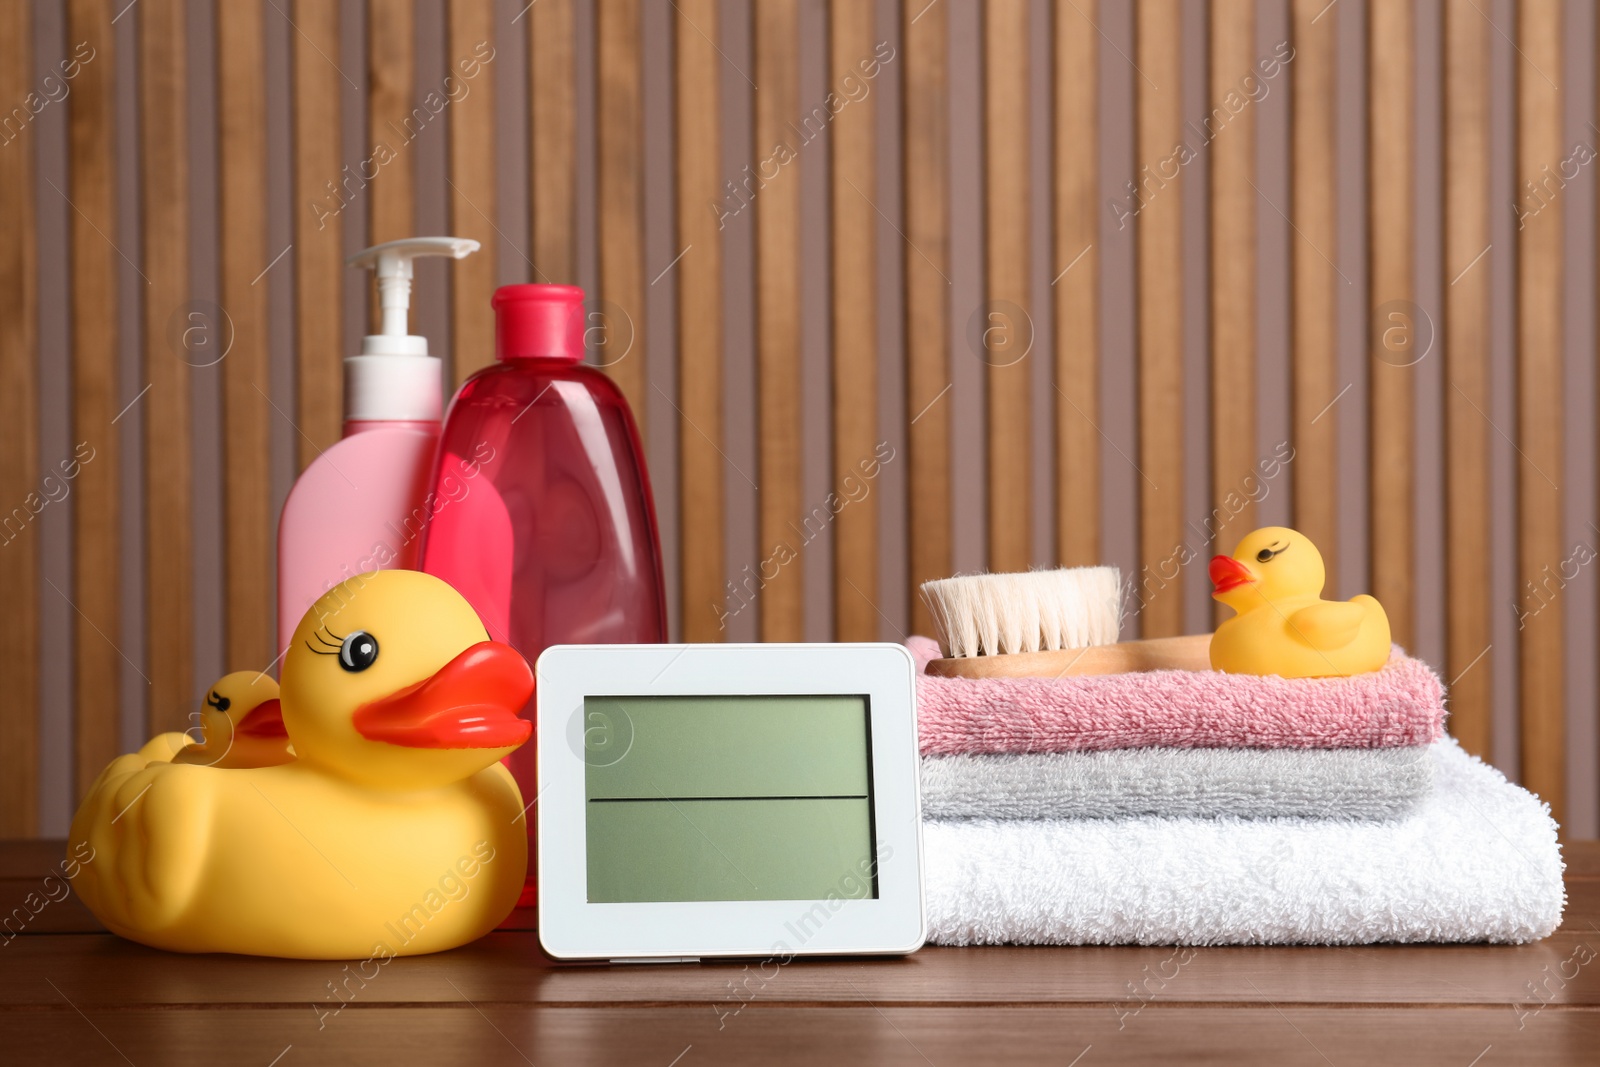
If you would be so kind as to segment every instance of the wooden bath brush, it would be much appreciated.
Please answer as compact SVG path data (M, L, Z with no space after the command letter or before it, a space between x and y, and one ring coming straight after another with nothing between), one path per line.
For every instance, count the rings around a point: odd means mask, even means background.
M1098 675L1171 669L1210 671L1209 634L1118 642L1122 608L1122 577L1115 567L1080 567L1041 571L952 577L923 583L920 591L929 607L944 658L929 662L925 672L938 676L975 678Z

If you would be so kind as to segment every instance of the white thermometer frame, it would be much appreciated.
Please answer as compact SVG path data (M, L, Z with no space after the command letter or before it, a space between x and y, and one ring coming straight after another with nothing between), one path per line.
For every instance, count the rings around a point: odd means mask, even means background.
M549 647L537 660L537 795L538 932L542 948L554 958L645 962L709 957L775 957L781 962L798 955L909 954L922 946L926 937L914 661L905 647L890 643L826 644L562 645ZM587 696L866 696L868 704L878 896L873 899L782 900L595 903L588 902L584 733Z

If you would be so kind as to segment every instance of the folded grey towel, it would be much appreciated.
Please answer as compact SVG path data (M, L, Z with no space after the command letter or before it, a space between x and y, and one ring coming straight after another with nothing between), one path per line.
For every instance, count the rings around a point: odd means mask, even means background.
M922 811L927 818L1074 819L1136 816L1269 818L1298 817L1367 820L1399 818L1409 813L1431 789L1433 770L1426 745L1400 748L1277 749L1138 748L1054 753L990 754L923 757L921 768Z

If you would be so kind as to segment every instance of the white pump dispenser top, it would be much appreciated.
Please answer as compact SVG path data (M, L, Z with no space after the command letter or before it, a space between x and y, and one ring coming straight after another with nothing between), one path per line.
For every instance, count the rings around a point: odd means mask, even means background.
M408 318L414 258L431 255L460 259L480 248L478 240L450 237L418 237L384 243L366 249L347 259L347 265L375 270L382 314L381 333L364 336L360 355L345 357L345 417L347 421L439 421L442 408L442 372L438 358L429 355L426 336L409 334Z

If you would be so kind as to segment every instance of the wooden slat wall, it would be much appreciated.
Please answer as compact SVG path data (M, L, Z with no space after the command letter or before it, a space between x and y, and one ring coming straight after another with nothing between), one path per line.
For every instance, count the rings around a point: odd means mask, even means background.
M921 582L951 574L951 439L949 293L949 32L945 13L920 6L914 1L902 5L903 99L903 183L906 241L901 256L905 279L905 336L908 481L916 489L908 495L908 553L911 626L916 633L933 632L927 607L916 591Z
M1345 283L1335 269L1336 241L1334 131L1335 125L1334 46L1336 19L1322 0L1293 0L1291 42L1296 54L1289 77L1292 97L1291 138L1291 218L1295 239L1291 245L1292 302L1291 313L1293 436L1293 523L1320 548L1327 570L1327 589L1338 590L1337 455L1338 400L1346 384L1337 380L1335 315L1336 287Z
M681 618L680 631L686 641L715 641L726 637L716 606L724 602L724 458L722 450L722 260L720 226L707 205L720 202L722 196L719 123L719 55L715 42L718 26L716 0L679 0L674 6L677 215L676 266L662 269L676 271L678 298L678 396L674 406L680 418L679 442Z
M1445 226L1444 271L1446 278L1443 350L1447 360L1444 402L1446 443L1446 604L1447 676L1451 683L1450 730L1468 751L1486 759L1492 756L1492 684L1490 576L1490 507L1489 426L1482 413L1490 410L1488 354L1490 289L1489 238L1489 25L1471 0L1449 0L1444 11L1445 45Z
M1563 65L1562 5L1556 0L1528 0L1518 8L1517 34L1522 61L1517 64L1518 124L1516 187L1520 195L1526 181L1539 190L1537 211L1528 210L1529 199L1519 195L1522 216L1518 237L1518 403L1517 426L1518 587L1522 779L1549 803L1557 821L1564 819L1567 784L1561 577L1568 554L1562 533L1563 427L1564 384L1562 351L1563 201L1549 177L1569 151L1563 140L1560 82Z
M142 275L146 279L143 346L148 392L138 404L145 428L145 556L149 731L186 729L193 685L193 573L190 357L206 361L219 324L189 318L189 207L187 73L187 30L183 0L148 0L138 12L141 131L139 146L143 236Z
M535 282L576 285L576 171L574 41L574 16L571 0L542 0L526 9L529 38L530 115L531 119L530 180Z
M607 347L601 352L601 360L628 400L642 433L648 404L645 305L644 150L641 41L639 0L607 0L597 6L597 111L608 119L595 130L598 144L597 177L600 292L606 303L604 327Z
M451 235L479 240L481 249L451 266L451 349L454 378L457 384L494 360L494 321L489 309L497 275L495 135L495 81L492 71L483 67L479 44L492 45L495 35L493 0L450 0L447 16L447 60L450 77L460 79L465 75L459 63L478 73L470 79L470 92L453 105L448 117L449 147L449 212Z
M228 663L264 668L276 659L271 612L263 609L274 600L271 563L276 530L270 496L269 382L265 274L277 251L266 247L266 125L263 10L261 0L239 0L218 7L216 25L220 267L220 292L228 323L218 324L227 352L216 351L223 373L223 434L225 650Z
M1415 604L1415 368L1421 313L1415 304L1415 12L1409 3L1372 4L1368 19L1368 161L1369 293L1370 497L1371 591L1386 608L1395 642L1410 647L1413 643Z
M1182 632L1192 571L1283 502L1237 508L1246 478L1277 443L1268 324L1279 274L1288 270L1291 519L1321 547L1336 590L1376 592L1396 629L1452 682L1452 729L1472 751L1501 757L1576 827L1600 831L1600 752L1569 752L1568 723L1592 714L1594 632L1568 599L1596 584L1561 532L1592 518L1593 494L1566 487L1562 455L1588 432L1597 397L1568 398L1565 324L1591 313L1566 262L1574 188L1552 185L1565 157L1562 86L1588 86L1595 60L1562 44L1569 4L1535 0L1510 8L1445 0L1437 72L1421 4L1288 0L1292 59L1262 75L1276 48L1258 28L1283 16L1260 0L1210 0L1204 45L1183 41L1180 1L950 4L903 0L887 33L884 5L829 0L821 53L799 48L809 9L792 0L754 6L747 41L725 42L724 0L679 0L659 15L640 0L600 0L592 17L570 0L511 7L488 0L442 0L449 75L485 41L497 51L437 122L407 125L438 42L418 41L417 0L247 0L218 6L201 34L187 0L68 0L63 49L88 40L96 52L44 118L0 119L0 520L0 688L0 835L65 825L63 807L132 733L186 726L214 652L195 649L197 567L221 557L225 669L269 662L274 455L305 464L338 438L344 306L346 242L408 236L433 204L484 250L450 268L449 348L457 381L492 358L492 287L510 281L570 282L596 267L596 353L642 420L655 415L650 468L677 495L675 637L717 641L750 592L729 593L727 579L803 538L808 486L848 487L887 440L893 471L824 525L831 548L778 566L751 611L762 639L895 637L930 630L917 585L960 569L1135 559L1137 624L1147 636ZM752 197L753 309L728 306L719 203L824 100L806 86L851 97L850 78L870 89L837 110ZM38 451L64 418L92 458L72 478L68 551L42 551L29 500L60 457ZM221 375L222 543L195 544L194 449L208 375ZM0 6L0 102L26 101L59 57L36 54L32 1ZM755 397L757 493L730 497L726 401ZM1515 649L1496 647L1491 575L1516 574ZM972 322L988 328L981 400L960 391ZM215 253L225 322L204 314L190 268ZM293 157L280 181L268 155L268 118L287 113ZM1503 249L1491 188L1510 176L1521 220ZM37 246L35 214L59 195L68 247ZM62 164L34 143L47 122L65 126L65 185L43 183ZM70 680L71 745L38 703ZM1252 70L1280 97L1233 109L1226 98ZM748 95L752 160L724 158L728 124L745 114ZM1444 205L1440 254L1416 244L1430 196ZM382 142L396 153L369 183L342 170ZM1519 656L1513 706L1501 705L1491 664ZM290 204L293 248L268 243L273 204ZM1514 369L1500 365L1490 322L1514 322ZM41 647L41 618L71 618L65 648ZM732 559L726 533L754 528L757 559ZM191 126L189 99L215 91L217 122ZM148 683L148 720L133 725L122 694ZM754 360L724 344L754 311ZM1209 333L1186 334L1185 308L1205 293ZM825 204L825 241L802 231L802 205ZM1443 521L1426 513L1430 471L1444 475ZM649 71L672 89L669 113L644 96ZM293 404L274 412L268 380L295 380ZM269 322L268 296L288 291L294 319ZM39 277L68 277L71 293L40 301ZM801 365L821 337L832 369L822 376ZM215 159L216 213L194 207ZM117 455L121 434L143 435L142 463ZM593 139L593 211L577 163ZM1436 191L1424 155L1436 132L1443 154ZM1184 431L1202 389L1209 434ZM40 354L41 320L70 350ZM1431 355L1415 350L1427 318L1440 332ZM231 321L234 345L218 368L209 363ZM1513 533L1491 521L1514 491ZM1365 165L1336 150L1364 137ZM1491 462L1510 461L1508 486L1490 478ZM1287 200L1270 194L1287 155ZM1103 543L1121 524L1138 545ZM1497 163L1490 134L1517 147ZM1054 341L1018 360L1029 335ZM887 387L898 413L879 424ZM118 70L138 98L118 100Z
M295 211L293 215L296 323L296 445L298 466L303 469L339 438L342 415L341 393L342 365L332 354L343 355L342 309L344 272L342 250L343 214L349 194L343 188L341 123L328 121L329 109L340 99L346 76L335 65L340 52L339 7L321 0L296 0L292 13L295 31L292 44L294 176ZM362 210L358 202L348 210Z
M1056 503L1057 554L1062 566L1098 565L1100 556L1101 444L1099 390L1099 231L1100 205L1098 134L1099 35L1094 28L1100 14L1097 0L1082 0L1075 6L1056 10L1054 32L1055 157L1054 161L1055 257L1060 273L1054 276L1056 328L1056 460L1058 488Z
M1207 523L1217 553L1231 553L1239 539L1257 526L1252 490L1258 454L1256 427L1256 359L1257 267L1256 107L1246 105L1231 108L1245 98L1239 89L1241 80L1255 71L1257 59L1254 0L1215 0L1210 9L1210 111L1203 123L1211 137L1211 318L1212 512ZM1234 613L1220 604L1215 606L1219 622Z
M27 526L34 508L28 501L38 485L37 284L33 137L6 128L7 143L0 147L0 231L8 235L0 245L0 453L6 458L0 469L0 499L5 509L0 518L0 584L7 592L7 609L0 613L0 684L12 713L0 716L0 836L31 836L37 831L39 774L38 701L38 534ZM26 4L0 4L0 100L23 100L33 85L32 13ZM12 520L20 506L23 516L14 530Z
M367 0L367 139L375 156L379 144L387 145L394 154L394 159L378 168L366 190L369 205L368 238L371 245L399 239L414 234L415 179L414 154L408 145L407 122L414 104L415 58L415 13L413 0ZM378 330L381 317L375 286L367 285L373 333Z
M872 107L850 105L832 123L832 208L833 486L851 499L853 486L866 485L868 494L876 492L863 472L879 463L877 421L877 232L879 224L872 198L876 198L875 117ZM834 521L834 632L838 640L875 640L882 623L876 605L879 524L876 507L847 507ZM868 85L884 72L877 51L873 5L855 0L833 0L830 5L829 84L836 87ZM865 74L870 69L880 73L870 80Z
M1030 467L1030 392L1032 361L1027 358L1035 327L1029 315L1030 250L1029 245L1029 25L1027 0L993 0L984 6L984 143L986 296L980 329L987 391L988 565L994 571L1026 570L1032 563Z
M67 9L69 41L87 43L92 59L81 67L69 105L69 194L75 209L71 215L73 443L86 446L92 459L80 467L74 490L72 595L77 608L74 619L73 794L75 800L118 752L121 712L119 676L121 668L120 454L118 427L113 424L122 407L118 397L118 254L105 235L116 234L115 157L116 59L111 0L72 0Z
M1135 221L1137 244L1139 466L1143 475L1140 484L1140 574L1136 579L1142 637L1175 636L1184 629L1184 594L1177 572L1179 548L1188 542L1184 513L1183 354L1182 173L1171 161L1175 146L1182 142L1180 8L1176 0L1140 0L1136 9L1136 69L1143 72L1136 85L1135 180L1140 208Z
M770 156L780 143L787 145L792 138L790 127L798 115L798 8L795 0L768 0L754 8L755 147L761 161L752 168L761 184L747 195L754 195L756 255L756 311L758 454L758 517L757 548L760 560L759 636L767 641L797 641L803 638L803 554L790 559L777 546L793 544L802 517L799 231L799 167L792 162L784 166Z

